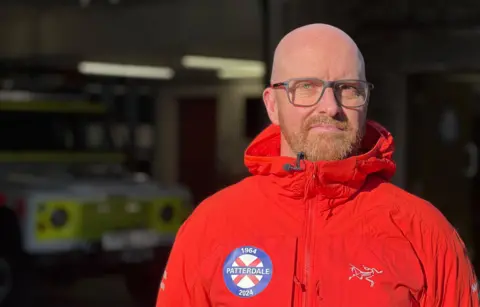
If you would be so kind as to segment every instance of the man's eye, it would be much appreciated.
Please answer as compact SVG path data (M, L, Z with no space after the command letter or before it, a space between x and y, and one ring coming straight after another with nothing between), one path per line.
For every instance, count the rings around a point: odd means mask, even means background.
M348 89L352 90L356 90L357 89L353 86L344 84L342 85L340 85L340 90L350 90Z

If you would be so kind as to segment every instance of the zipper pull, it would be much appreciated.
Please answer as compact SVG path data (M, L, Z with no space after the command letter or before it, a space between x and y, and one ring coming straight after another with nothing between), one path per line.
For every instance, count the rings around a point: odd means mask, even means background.
M302 292L305 292L306 290L306 286L299 280L297 276L294 276L294 283L299 287L300 287Z

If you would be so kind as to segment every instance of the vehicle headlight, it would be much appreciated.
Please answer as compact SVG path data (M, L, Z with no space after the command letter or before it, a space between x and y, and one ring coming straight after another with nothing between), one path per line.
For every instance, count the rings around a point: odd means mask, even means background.
M65 226L68 220L68 214L66 210L64 209L56 209L52 212L50 220L52 226L59 228Z
M159 211L160 215L160 219L165 222L170 222L173 218L175 213L175 209L171 204L167 204L162 207L161 207Z
M162 233L175 234L178 230L184 221L186 216L188 216L188 211L184 204L183 199L175 197L167 197L165 198L159 198L154 200L152 208L150 212L149 217L151 227Z
M37 204L37 208L35 216L35 238L41 241L48 240L71 239L77 238L81 233L81 228L82 212L80 203L74 200L59 199L57 200L48 200Z

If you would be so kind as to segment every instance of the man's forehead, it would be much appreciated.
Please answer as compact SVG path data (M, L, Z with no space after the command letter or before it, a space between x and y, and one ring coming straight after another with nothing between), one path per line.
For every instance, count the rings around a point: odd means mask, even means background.
M284 37L277 47L274 58L272 77L276 81L286 77L290 78L295 77L316 77L329 79L348 78L359 78L363 71L363 59L355 43L349 36L339 29L326 25L310 25L298 29L291 32Z
M341 50L329 52L324 52L323 50L297 49L283 57L280 57L276 63L276 68L275 79L297 78L306 77L313 77L332 80L339 79L360 78L362 73L363 66L361 60L356 52L344 52Z

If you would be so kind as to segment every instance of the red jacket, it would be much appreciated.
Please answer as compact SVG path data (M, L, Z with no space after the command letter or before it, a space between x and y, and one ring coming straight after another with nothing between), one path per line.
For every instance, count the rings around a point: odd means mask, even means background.
M369 122L363 145L364 153L341 161L319 162L299 161L299 168L295 169L295 159L280 156L280 131L278 126L270 126L255 139L246 151L245 164L253 175L215 194L199 205L180 230L172 250L159 293L157 307L203 307L212 306L245 307L249 306L296 307L326 306L331 307L358 306L395 307L459 307L479 306L476 280L462 241L455 230L438 210L428 203L387 182L395 171L392 136L377 123Z

